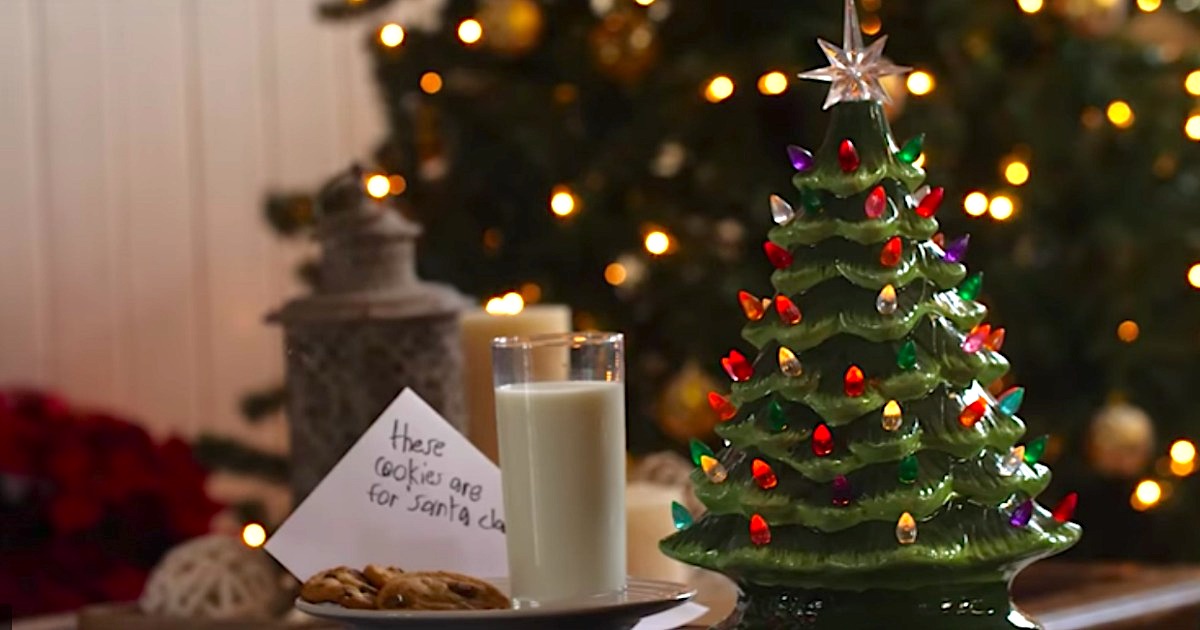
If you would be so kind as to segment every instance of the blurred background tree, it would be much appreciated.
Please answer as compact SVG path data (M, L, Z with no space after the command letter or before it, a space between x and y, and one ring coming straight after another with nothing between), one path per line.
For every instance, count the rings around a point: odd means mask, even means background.
M574 307L577 327L623 330L630 336L630 442L635 453L670 447L689 435L705 436L716 419L705 403L706 392L724 386L715 359L740 343L737 292L769 293L760 241L770 221L768 194L790 191L786 144L814 146L827 125L821 107L825 87L794 80L798 72L824 63L813 39L840 34L841 2L754 0L330 0L319 5L323 16L362 23L391 130L374 154L379 195L391 194L425 227L420 273L483 298L510 291ZM1047 434L1059 484L1081 490L1079 517L1089 531L1075 554L1200 559L1192 524L1200 516L1191 443L1200 416L1191 395L1200 378L1200 136L1197 0L859 0L864 34L893 33L888 56L918 71L891 84L893 126L901 137L928 133L921 161L933 166L949 197L940 217L949 239L971 233L970 265L987 273L983 297L992 310L991 323L1008 329L1006 351L1015 368L1007 379L1030 388L1025 413L1032 435ZM302 235L313 212L306 193L274 196L267 213L281 235Z

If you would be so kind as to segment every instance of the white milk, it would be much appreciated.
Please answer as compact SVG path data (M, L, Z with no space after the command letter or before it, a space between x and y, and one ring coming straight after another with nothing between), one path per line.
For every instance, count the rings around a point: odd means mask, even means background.
M592 381L561 381L498 386L495 398L502 475L508 557L512 596L520 602L545 602L614 592L624 588L626 578L625 439L624 387L623 383Z

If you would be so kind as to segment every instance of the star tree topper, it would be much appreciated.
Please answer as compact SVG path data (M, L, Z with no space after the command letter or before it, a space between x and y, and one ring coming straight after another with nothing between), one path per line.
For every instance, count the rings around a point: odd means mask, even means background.
M888 36L882 36L865 49L859 20L854 0L845 0L845 12L843 46L839 47L819 37L817 42L829 61L830 66L801 73L799 78L827 82L832 84L824 106L825 110L840 102L876 100L886 104L891 102L891 98L881 83L882 77L909 73L912 68L897 65L882 55Z

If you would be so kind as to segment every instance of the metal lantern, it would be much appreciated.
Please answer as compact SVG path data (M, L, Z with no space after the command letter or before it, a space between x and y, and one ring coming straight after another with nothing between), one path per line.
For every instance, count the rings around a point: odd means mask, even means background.
M322 249L318 289L311 295L290 302L270 318L285 327L287 411L290 425L293 493L297 503L311 491L401 390L409 386L461 432L465 425L459 316L466 300L451 287L420 281L415 270L415 242L421 228L401 215L391 200L374 198L365 191L363 171L356 166L328 183L318 194L316 235Z

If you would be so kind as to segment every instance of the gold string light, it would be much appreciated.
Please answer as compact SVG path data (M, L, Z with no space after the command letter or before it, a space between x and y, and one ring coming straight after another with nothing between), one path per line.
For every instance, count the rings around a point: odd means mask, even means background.
M709 81L704 91L705 98L711 103L717 103L728 99L735 92L735 85L730 77L723 75L718 75Z
M671 248L672 244L672 240L669 235L660 230L655 230L650 232L645 236L644 243L646 251L653 255L658 256L666 254Z
M474 19L466 19L460 23L457 30L457 34L460 40L467 45L472 45L480 41L483 36L483 28L480 22Z
M1200 261L1192 266L1190 268L1187 274L1187 278L1189 283L1193 288L1200 289Z
M1011 198L1002 194L992 198L989 204L989 212L992 218L1002 222L1011 219L1015 212L1015 203Z
M606 282L612 286L619 286L625 283L628 277L628 272L624 265L616 262L610 264L605 268L604 275Z
M568 217L577 210L578 200L568 186L561 185L554 188L550 201L550 207L553 214L561 218Z
M242 531L242 540L249 548L260 548L265 542L267 537L265 529L261 524L255 523L250 523L245 525Z
M923 96L932 92L936 86L936 82L934 78L930 73L918 70L910 74L907 80L906 85L910 93L917 96Z
M1200 113L1193 113L1186 121L1184 127L1185 135L1190 139L1194 141L1200 141Z
M1030 169L1028 164L1021 159L1016 157L1011 157L1004 167L1004 178L1011 184L1015 186L1021 186L1027 183L1030 177Z
M435 94L442 90L443 84L443 78L436 72L429 71L423 74L418 82L420 87L426 94Z
M367 177L365 183L367 193L372 197L379 199L386 197L391 191L391 184L387 176L380 174L372 174Z
M1106 114L1109 121L1115 126L1120 129L1126 129L1132 126L1135 120L1135 115L1130 105L1125 101L1121 100L1117 100L1110 103L1106 110Z
M1117 336L1119 340L1127 344L1134 343L1140 336L1140 325L1135 321L1131 320L1127 320L1120 323L1117 329Z
M1149 13L1154 12L1161 8L1162 2L1161 0L1137 0L1138 8L1144 12Z
M1017 0L1018 7L1024 12L1030 14L1034 14L1042 10L1044 4L1043 0Z
M398 24L394 23L390 23L383 26L379 32L379 40L385 47L394 48L402 44L405 38L405 30Z
M976 217L982 216L988 212L990 200L985 193L978 191L974 191L965 196L963 204L964 210L969 216Z
M789 83L786 75L778 71L774 71L763 74L758 81L758 88L760 92L765 95L779 95L786 91Z
M1156 481L1147 479L1140 482L1136 487L1130 501L1131 505L1135 510L1142 511L1148 510L1159 504L1163 496L1163 487Z
M1185 90L1190 94L1194 96L1200 96L1200 70L1194 70L1187 75L1184 84Z

